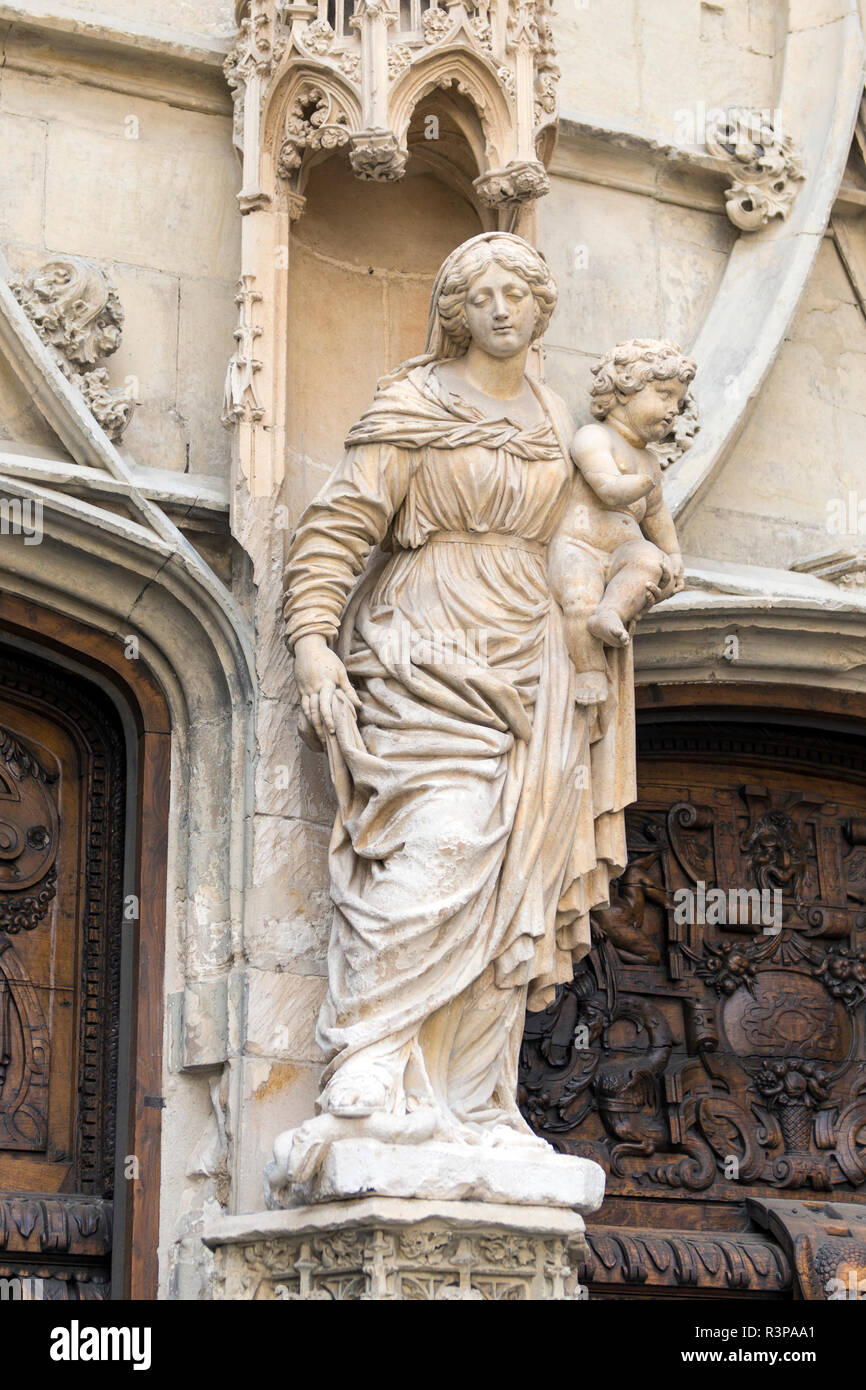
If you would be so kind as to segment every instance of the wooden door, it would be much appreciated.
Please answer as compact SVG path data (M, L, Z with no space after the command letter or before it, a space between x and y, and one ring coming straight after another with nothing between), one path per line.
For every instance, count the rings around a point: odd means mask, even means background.
M0 1278L20 1280L24 1295L63 1299L105 1298L109 1295L114 1171L125 806L124 747L117 716L102 694L58 670L10 650L0 650Z
M830 1297L839 1281L866 1279L866 745L858 733L805 728L781 721L678 717L638 728L639 801L626 813L630 864L612 894L610 907L594 914L592 951L548 1011L528 1017L522 1057L521 1102L528 1119L556 1148L600 1161L608 1175L605 1207L589 1222L591 1257L585 1273L593 1297Z

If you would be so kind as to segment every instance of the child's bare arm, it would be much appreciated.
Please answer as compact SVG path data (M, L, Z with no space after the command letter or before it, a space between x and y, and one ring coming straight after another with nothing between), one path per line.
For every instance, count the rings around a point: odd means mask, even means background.
M664 500L660 475L654 479L653 489L648 498L646 513L641 524L642 534L650 541L664 551L670 562L669 567L675 590L682 587L683 567L679 543L673 518Z
M647 495L653 487L653 479L642 474L622 474L619 470L604 429L597 425L587 425L578 431L572 443L572 457L577 467L598 498L609 507L626 506Z

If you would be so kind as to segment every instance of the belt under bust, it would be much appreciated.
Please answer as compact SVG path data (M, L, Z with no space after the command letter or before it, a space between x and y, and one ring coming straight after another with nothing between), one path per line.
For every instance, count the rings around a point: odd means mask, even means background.
M440 530L430 533L425 539L425 544L440 543L483 545L519 550L545 558L548 548L547 543L517 536L509 533L491 532L480 532Z

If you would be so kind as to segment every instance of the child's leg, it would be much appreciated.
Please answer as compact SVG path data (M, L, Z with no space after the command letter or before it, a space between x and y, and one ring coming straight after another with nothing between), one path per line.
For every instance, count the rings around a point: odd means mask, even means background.
M625 645L629 640L628 625L658 598L660 585L665 571L663 551L647 540L633 540L621 545L612 555L609 570L610 577L600 603L588 622L589 632L607 645Z
M595 611L604 592L604 574L598 561L582 547L570 545L564 538L555 538L550 547L549 575L553 594L563 610L566 646L578 676L576 698L578 703L589 704L604 702L608 692L605 659L602 644L589 633L587 623L590 616Z

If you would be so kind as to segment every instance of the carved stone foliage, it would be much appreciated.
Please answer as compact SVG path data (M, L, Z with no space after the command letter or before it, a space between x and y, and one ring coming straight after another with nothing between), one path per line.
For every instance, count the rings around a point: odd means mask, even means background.
M542 196L549 191L550 184L546 172L537 161L515 161L503 169L491 171L475 180L474 185L482 201L490 206L497 207L524 201Z
M256 377L262 365L256 353L256 343L263 329L254 322L255 307L263 296L253 289L254 277L245 274L239 280L235 302L238 307L238 323L234 333L236 346L227 369L222 416L222 422L227 428L237 421L257 422L263 418L264 408L258 396Z
M577 1300L583 1296L576 1275L576 1263L587 1255L584 1239L499 1229L495 1225L459 1226L440 1219L356 1226L344 1214L343 1223L321 1233L289 1234L219 1248L218 1262L222 1284L220 1296L230 1299L309 1301L482 1301Z
M708 124L706 135L707 148L711 153L729 164L733 181L725 193L727 216L742 231L755 231L766 225L773 218L786 219L798 191L798 184L806 177L800 153L791 138L773 125L768 113L741 107L731 107L723 116Z
M528 1017L521 1062L521 1105L530 1122L560 1150L596 1159L609 1173L606 1200L680 1194L728 1202L764 1191L866 1193L866 769L862 753L843 741L814 733L805 745L782 730L723 730L681 736L687 765L652 763L640 801L626 814L630 860L608 907L594 912L593 948L549 1010ZM738 758L751 765L770 748L787 775L729 786L719 770ZM656 731L644 745L655 754L677 739ZM694 756L715 761L716 772L694 773ZM834 768L847 768L846 778L828 783Z
M676 418L669 434L657 444L648 445L659 458L662 469L667 469L680 459L691 447L701 427L698 405L692 392L688 390L684 399L682 408Z
M243 9L238 43L224 68L235 99L236 138L245 155L245 186L240 203L245 212L271 198L259 156L271 147L277 176L287 182L293 214L301 214L306 166L321 152L348 145L352 169L361 179L392 181L403 177L408 156L407 138L412 109L433 87L455 83L476 108L485 136L476 149L479 195L488 205L508 207L542 196L549 188L539 150L546 154L556 118L556 83L558 78L548 0L490 0L482 6L466 0L444 6L422 0L403 8L373 0L355 0L353 14L341 5L330 11L326 5L287 5L278 0L248 0ZM284 85L291 94L286 105L272 99ZM269 129L277 111L283 129Z
M90 410L110 439L118 441L128 425L137 401L129 387L109 388L108 370L101 363L119 348L124 315L116 289L102 270L93 261L73 256L55 256L10 288L44 342L51 347L65 376L81 393Z

